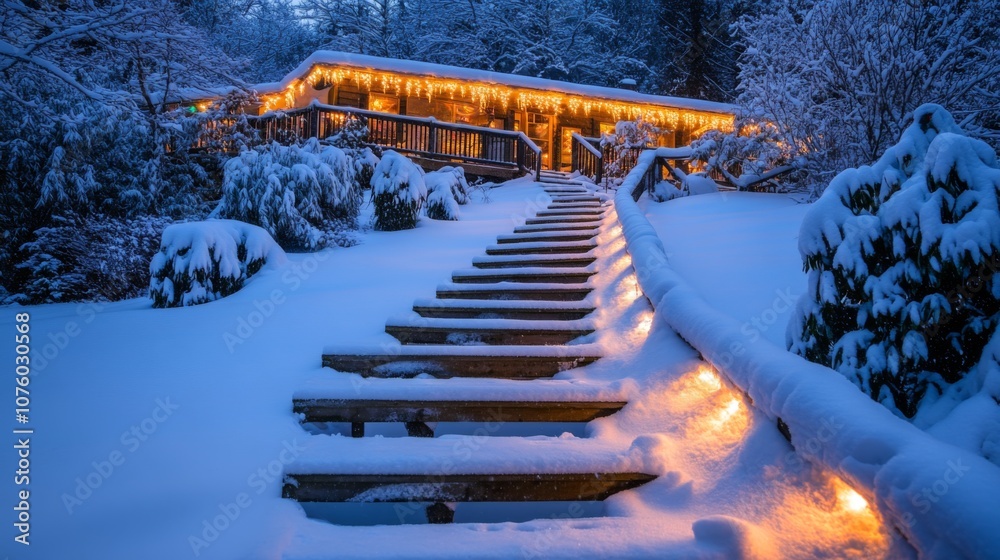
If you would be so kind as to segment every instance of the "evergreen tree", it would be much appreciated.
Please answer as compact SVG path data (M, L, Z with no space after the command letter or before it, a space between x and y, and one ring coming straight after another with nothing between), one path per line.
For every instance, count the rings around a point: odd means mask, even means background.
M837 369L873 398L906 417L914 417L925 398L938 396L950 385L958 382L980 358L983 348L1000 321L1000 169L995 151L983 142L966 137L943 108L926 104L916 110L913 123L873 166L846 170L837 176L804 219L799 244L808 277L808 292L802 296L788 331L789 349L811 360Z

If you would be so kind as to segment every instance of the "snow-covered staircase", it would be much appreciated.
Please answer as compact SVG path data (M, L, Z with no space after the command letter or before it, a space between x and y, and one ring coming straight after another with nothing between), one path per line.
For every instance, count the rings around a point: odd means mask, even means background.
M438 286L436 299L417 299L410 314L388 319L386 329L400 344L365 349L332 347L324 351L323 364L339 372L359 374L368 380L345 391L342 384L299 391L293 398L293 410L306 422L350 422L352 438L312 436L305 452L286 472L283 496L305 502L429 502L426 512L429 522L451 522L454 502L598 501L655 479L623 461L623 450L589 439L456 436L434 438L433 422L586 422L615 413L627 404L620 392L599 386L584 388L569 381L546 379L560 372L592 363L601 357L596 345L573 342L593 332L592 278L601 273L594 252L607 204L575 179L546 172L541 181L554 202L509 235L503 235L466 269L453 272L451 283ZM404 423L408 438L364 438L366 422ZM457 459L455 450L465 445L476 451Z

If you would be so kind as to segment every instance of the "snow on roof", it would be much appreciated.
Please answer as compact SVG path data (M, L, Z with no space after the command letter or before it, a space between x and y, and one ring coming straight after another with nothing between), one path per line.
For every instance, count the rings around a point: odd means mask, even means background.
M280 93L298 79L306 77L314 66L320 65L353 67L420 76L429 76L546 91L597 98L621 102L652 105L717 113L734 114L737 108L731 104L685 98L645 94L629 90L607 87L581 84L510 74L430 63L324 50L313 53L280 81L258 84L255 89L261 94Z

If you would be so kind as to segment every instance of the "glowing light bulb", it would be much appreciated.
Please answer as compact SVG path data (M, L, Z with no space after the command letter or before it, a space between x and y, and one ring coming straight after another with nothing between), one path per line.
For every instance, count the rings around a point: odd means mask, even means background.
M712 392L718 391L722 387L721 380L717 373L706 367L702 367L699 371L697 378L699 382Z
M863 496L856 491L845 484L841 483L837 491L838 506L843 510L851 512L858 513L868 509L868 502Z
M718 428L723 426L739 412L741 405L739 398L733 397L719 412L713 422L714 426Z

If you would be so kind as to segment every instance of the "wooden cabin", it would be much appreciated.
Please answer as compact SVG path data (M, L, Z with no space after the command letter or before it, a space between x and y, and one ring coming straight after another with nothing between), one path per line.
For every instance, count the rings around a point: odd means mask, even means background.
M573 133L592 138L612 131L619 120L633 120L640 116L662 130L658 144L669 147L686 145L704 131L713 129L730 130L736 107L726 104L699 100L643 94L630 89L593 86L435 64L329 51L317 51L279 82L260 84L256 88L263 102L259 114L306 107L315 102L325 105L354 108L388 114L433 118L439 121L522 132L540 148L542 169L569 170Z

